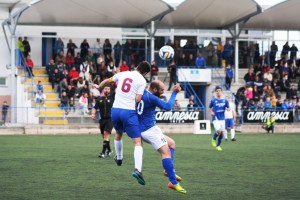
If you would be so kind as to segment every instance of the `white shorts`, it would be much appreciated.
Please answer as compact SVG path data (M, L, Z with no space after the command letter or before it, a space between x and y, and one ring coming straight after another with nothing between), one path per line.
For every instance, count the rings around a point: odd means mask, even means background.
M141 133L142 139L144 141L147 143L151 144L153 147L153 148L157 150L161 148L162 146L167 145L167 141L163 134L161 130L158 126L154 126L149 129Z
M213 123L214 127L216 131L225 131L225 120L214 120Z

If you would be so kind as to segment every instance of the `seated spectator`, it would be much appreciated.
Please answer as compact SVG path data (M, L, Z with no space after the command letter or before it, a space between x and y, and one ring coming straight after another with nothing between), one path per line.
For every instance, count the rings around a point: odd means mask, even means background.
M66 66L63 62L59 61L57 65L57 67L60 73L61 73L66 69L68 68Z
M199 68L203 68L202 69L206 68L206 61L202 54L202 52L198 52L198 55L196 59L195 60L195 66ZM192 55L194 54L190 54L190 56ZM192 66L194 65L190 65L188 66Z
M88 97L88 109L89 111L94 107L96 102L96 98L94 97L92 92L90 90Z
M270 97L267 97L265 102L264 103L264 108L267 112L268 111L272 109L272 105L270 99Z
M245 74L244 79L246 83L246 85L252 85L255 79L255 75L253 71L253 68L249 68L248 73Z
M271 82L273 78L273 76L270 72L270 69L268 70L267 71L264 75L264 79L267 79L269 83L270 82Z
M32 60L31 59L30 55L27 55L25 62L26 60L26 69L28 73L28 77L30 78L34 77L33 70L34 65Z
M104 60L103 63L102 61L98 70L100 76L103 81L106 76L106 66Z
M290 105L288 99L285 99L283 103L282 104L282 108L284 111L288 111L290 109Z
M79 99L79 105L83 115L87 115L89 113L88 106L88 94L86 93L82 93L82 94Z
M244 101L242 103L242 109L244 110L248 110L250 105L250 103L249 98L246 97Z
M74 65L69 73L69 77L70 81L69 82L72 86L77 84L77 81L79 77L79 74L75 67Z
M260 98L257 104L257 110L259 111L263 111L264 109L264 103L262 98Z
M193 102L195 101L190 100L187 106L187 111L194 111L198 109L198 105Z
M74 63L75 67L78 72L80 71L80 67L84 61L80 54L80 53L79 51L74 59L75 62Z
M58 84L59 83L61 79L61 75L56 67L53 73L52 72L51 79L52 89L54 89L55 83Z
M76 92L76 97L80 97L82 95L79 95L79 94L84 86L85 85L87 84L86 80L85 80L81 77L80 76L77 83Z
M65 115L68 115L69 113L69 106L68 104L69 100L67 96L66 91L63 91L62 94L60 103L60 107L65 111Z
M92 80L89 71L88 73L84 67L80 73L79 72L79 77L80 77L84 80L85 80L90 83L92 82Z
M59 95L59 98L61 98L61 96L62 92L67 90L68 86L67 79L65 77L59 82L58 86L57 91Z
M273 109L276 109L277 105L278 98L277 100L276 96L272 96L274 97L271 97L271 105Z
M265 86L263 92L264 92L263 96L266 100L267 97L271 98L271 97L275 96L275 94L273 90L270 85L266 85L268 86Z
M151 64L150 79L150 81L157 80L158 78L158 73L159 69L155 61L153 60Z
M175 100L175 102L173 106L173 109L171 110L176 111L180 111L181 107L179 101L177 100Z
M283 106L283 103L281 99L278 99L277 103L276 104L276 110L282 110Z
M66 61L66 57L65 59L64 52L62 51L60 51L58 55L56 55L55 63L57 64L61 63L65 63Z
M43 94L44 92L44 87L39 79L37 86L36 84L36 93L39 93L37 92L41 90Z
M251 85L249 85L248 87L247 85L246 92L246 98L251 99L249 100L253 99L253 89Z
M257 107L257 106L254 100L250 100L250 104L249 109L251 111L256 111Z
M254 85L253 92L253 99L255 102L259 102L258 101L261 96L261 92L258 90L257 85Z
M278 92L282 89L280 89L280 83L278 79L277 78L273 78L273 79L271 83L271 87L273 90L276 96L277 94L278 96Z
M262 71L263 77L269 70L270 72L270 67L266 64L268 63L264 63L262 67Z
M94 78L93 83L94 85L95 83L98 87L99 85L102 81L100 76L98 75Z
M105 77L109 78L113 76L116 72L116 66L115 66L113 61L112 60L108 63L107 67L106 72L107 70L107 76Z
M79 96L82 96L83 93L87 93L89 97L89 95L90 91L88 86L86 83L79 92Z
M70 82L69 73L67 69L64 69L62 73L61 74L61 79L66 78L67 82L69 83Z
M75 96L76 90L74 86L70 85L68 85L68 88L66 90L66 94L68 98L69 106L69 108L70 112L71 111L72 107L75 113Z
M88 63L92 62L95 63L96 62L94 57L91 51L89 50L88 49L88 53L84 58L84 60L88 62Z
M85 72L89 73L90 71L90 67L88 61L87 60L83 62L80 66L80 72L84 71L82 70L85 69Z
M98 70L96 64L95 66L95 62L94 64L92 61L89 62L90 70L91 79L94 79L98 73Z
M258 75L257 76L256 74L255 79L253 83L253 85L256 85L259 91L263 91L262 90L264 86L264 83L263 83Z
M295 85L292 85L290 90L288 90L287 95L288 100L289 99L298 100L298 93Z
M97 84L93 84L92 87L93 88L89 91L93 94L93 97L97 99L99 96L100 98L100 91L98 89L98 85Z
M296 107L296 102L293 101L293 99L289 99L289 109L292 110Z
M189 67L190 66L195 66L195 59L193 53L189 53L187 61ZM200 66L199 67L200 69Z
M74 66L75 62L75 59L71 52L68 52L66 58L65 59L65 63L68 70L71 70L72 66Z
M275 69L272 76L273 76L273 79L277 78L275 79L279 80L280 78L279 70L277 69Z
M127 71L129 71L129 69L128 65L127 65L125 60L123 61L122 62L122 63L120 67L120 72Z
M39 106L41 106L45 107L45 104L46 96L40 89L36 94L35 98L35 102L39 104Z
M286 75L282 77L280 83L281 84L280 89L281 87L281 92L288 92L289 88L290 88L290 84L288 80L288 76Z

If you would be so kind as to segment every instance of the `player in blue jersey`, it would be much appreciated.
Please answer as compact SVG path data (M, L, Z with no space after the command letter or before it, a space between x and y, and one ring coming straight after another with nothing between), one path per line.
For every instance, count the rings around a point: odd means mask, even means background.
M222 151L222 148L220 147L225 129L225 110L228 109L229 109L229 104L227 100L222 98L222 88L218 86L215 89L216 96L217 97L212 99L209 106L212 117L212 121L216 132L215 132L213 137L212 140L212 145L214 148L215 146L218 151ZM218 141L216 141L217 139L218 137Z
M185 194L186 190L182 188L178 182L182 180L181 177L177 176L175 173L173 161L174 160L175 144L174 140L164 135L159 127L156 125L155 112L156 106L163 110L170 111L173 107L177 93L181 91L181 87L179 85L175 85L171 96L168 102L166 102L160 99L159 96L164 93L164 84L158 80L154 80L150 85L149 90L145 90L143 94L142 99L137 108L139 116L139 120L141 129L142 140L150 144L161 154L162 158L162 165L165 170L164 175L168 176L169 180L168 187L177 191Z

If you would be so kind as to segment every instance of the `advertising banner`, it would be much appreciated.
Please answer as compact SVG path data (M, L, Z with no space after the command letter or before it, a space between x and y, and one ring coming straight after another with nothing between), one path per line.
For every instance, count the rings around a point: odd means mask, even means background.
M276 121L276 123L292 123L294 119L293 118L293 111L243 111L243 117L244 123L257 123L266 122L270 115L273 114Z
M203 119L203 115L204 115L203 111L156 111L155 118L156 116L156 122L159 123L194 123L195 120L198 120Z

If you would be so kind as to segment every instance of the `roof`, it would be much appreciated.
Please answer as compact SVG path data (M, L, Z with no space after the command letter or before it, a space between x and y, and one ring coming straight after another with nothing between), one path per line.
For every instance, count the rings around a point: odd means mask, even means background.
M253 0L187 0L180 4L176 9L161 0L92 0L35 0L36 3L26 8L20 18L18 24L23 25L78 26L124 27L132 28L144 27L149 24L152 20L157 20L156 27L161 28L215 29L226 29L238 22L245 21L244 28L257 29L300 29L300 24L297 20L297 13L300 9L300 0L288 0L266 10L261 9L259 5Z

